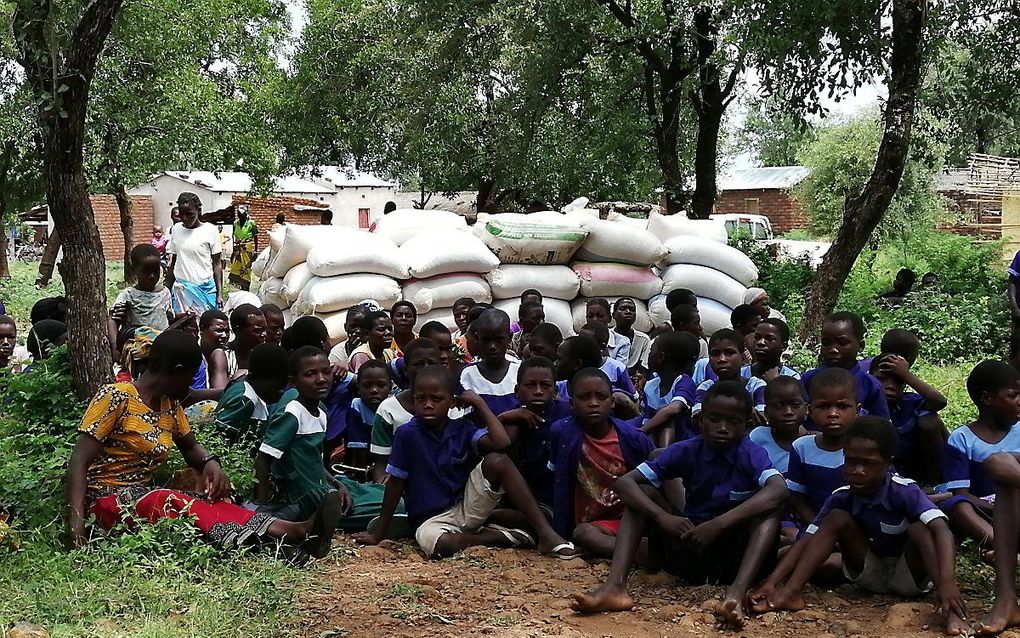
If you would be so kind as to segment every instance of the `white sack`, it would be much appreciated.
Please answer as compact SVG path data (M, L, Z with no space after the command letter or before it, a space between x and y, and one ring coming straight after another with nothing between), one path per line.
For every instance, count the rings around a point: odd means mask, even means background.
M419 313L414 330L418 333L423 325L431 321L437 321L449 328L453 333L457 328L454 320L452 307L437 307L426 313Z
M699 299L705 298L712 299L732 308L742 303L747 287L731 277L722 272L705 266L686 264L678 264L670 266L664 270L662 275L663 285L663 293L668 293L675 289L682 288L691 289Z
M259 288L259 296L264 303L273 304L284 310L291 306L291 302L282 293L284 279L281 277L264 280Z
M624 224L601 220L596 220L592 223L590 235L575 255L577 260L600 262L611 262L650 266L656 264L666 256L666 251L659 240L650 232Z
M538 221L534 215L503 214L491 216L482 226L482 231L479 235L485 243L503 264L527 264L560 265L567 264L587 238L589 231L566 219L552 223Z
M323 314L347 309L366 299L374 299L382 308L387 308L400 299L400 288L398 283L393 279L379 275L369 274L353 274L327 278L314 277L303 290L294 303L295 314Z
M730 316L733 309L712 299L699 299L698 308L704 334L708 336L721 329L726 328L732 328Z
M636 310L634 328L639 331L647 333L654 328L647 305L642 301L634 299ZM572 323L576 333L587 323L587 298L582 297L575 300L571 305ZM611 308L618 298L608 298Z
M663 266L685 263L709 267L724 273L746 286L750 286L758 278L758 271L752 260L741 251L725 244L707 241L703 238L692 236L675 236L663 242L670 253L662 263Z
M443 274L465 272L486 273L498 266L499 261L480 239L468 233L444 231L430 231L419 234L400 245L400 251L409 267L411 275L416 278L426 278Z
M229 294L222 310L228 315L234 310L240 306L246 304L252 305L258 308L263 304L259 296L249 291L238 290Z
M251 265L252 274L261 280L266 269L270 256L271 249L267 247L261 251Z
M628 296L643 301L662 293L662 281L647 267L622 264L582 262L575 262L571 267L580 280L580 294L585 297L611 297Z
M492 299L491 288L483 276L473 273L454 273L423 279L415 279L404 283L402 289L402 298L414 305L419 314L427 313L434 308L451 308L457 299L466 297L480 303L489 303Z
M317 245L322 245L338 247L350 242L351 234L359 232L348 228L331 226L287 224L284 228L284 236L280 249L274 250L267 268L267 277L283 277L293 267L306 261L309 251Z
M296 300L302 291L314 276L309 269L307 262L304 262L293 267L283 278L282 295L291 303Z
M728 235L724 223L719 220L692 220L682 213L671 215L663 215L653 211L649 216L647 229L662 241L680 235L694 236L724 244L728 242Z
M580 282L575 272L567 266L507 265L494 269L485 276L490 285L493 299L518 299L525 290L533 288L540 291L544 297L565 300L570 300L577 296Z
M546 322L556 325L561 331L564 337L574 336L575 332L573 328L570 305L567 301L549 298L543 300L543 306ZM507 313L513 322L517 320L520 303L519 299L496 300L493 305Z
M370 233L349 229L350 236L341 242L334 239L329 243L319 243L310 250L307 257L308 268L315 276L326 277L358 273L377 274L399 279L408 279L409 271L396 244L386 237Z
M467 223L462 216L448 211L436 210L398 209L378 219L371 227L371 231L378 235L389 239L398 245L402 245L408 240L420 234L435 231L468 231Z
M348 312L345 310L321 316L329 334L330 341L334 344L341 343L347 340L347 335L345 325Z

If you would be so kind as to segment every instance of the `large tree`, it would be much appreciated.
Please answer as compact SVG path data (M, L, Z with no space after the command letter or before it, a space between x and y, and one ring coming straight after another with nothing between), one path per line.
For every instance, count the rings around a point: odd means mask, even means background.
M18 0L13 18L14 33L26 79L32 89L41 137L41 157L45 170L47 202L57 231L63 239L63 259L60 267L68 300L68 340L76 389L83 398L89 395L112 378L112 361L104 327L107 322L104 257L85 181L83 151L91 85L102 50L123 0L94 0L73 6L56 6L52 0Z
M882 117L882 137L870 176L861 190L847 198L841 224L831 247L818 270L812 284L800 333L802 339L807 340L815 338L827 313L832 310L855 261L885 214L897 190L907 162L925 58L927 0L893 0L890 4L891 18L883 53L887 62L887 99Z

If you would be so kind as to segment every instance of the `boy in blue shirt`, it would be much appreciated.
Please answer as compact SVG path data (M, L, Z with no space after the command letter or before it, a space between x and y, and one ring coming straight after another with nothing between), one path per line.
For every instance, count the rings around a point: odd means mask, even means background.
M701 410L701 399L717 380L743 381L741 374L741 367L744 338L739 332L731 329L722 329L715 332L709 340L709 356L710 366L717 379L707 379L699 385L695 394L695 402L692 408L692 416L697 417ZM752 398L754 409L754 422L759 425L765 422L764 414L765 404L764 396L766 383L757 377L750 377L745 380L745 388Z
M954 541L945 516L913 481L895 475L892 464L899 438L890 421L880 417L864 416L856 419L846 433L844 473L846 485L831 494L802 539L789 551L766 581L752 596L755 612L803 609L806 605L800 592L808 580L829 558L838 543L844 575L858 588L875 593L914 597L922 595L935 583L938 599L935 607L945 613L947 634L954 635L969 633L965 621L966 607L955 580Z
M630 423L612 418L612 388L604 372L596 368L584 368L570 379L572 415L555 423L549 438L549 468L554 472L553 507L553 526L563 536L573 535L573 540L582 548L594 556L611 558L624 509L614 489L617 479L645 461L654 448L648 437Z
M478 363L464 367L460 376L460 384L466 390L473 391L483 399L492 413L499 414L520 406L514 390L516 383L519 362L508 360L507 353L510 343L510 318L504 311L490 308L483 311L479 317L470 324L469 331L477 338L476 351L471 350Z
M608 377L615 393L618 392L636 401L638 396L632 380L626 366L615 359L608 356L608 348L610 329L604 324L597 321L588 321L577 334L591 338L601 347L602 363L599 367Z
M354 470L360 470L361 478L366 478L370 463L369 450L373 426L379 406L389 395L393 386L387 364L377 360L369 360L360 366L356 380L357 398L353 399L346 413L346 427L342 434L344 446L343 463Z
M530 527L538 532L537 548L543 553L558 558L576 557L573 545L557 534L542 513L521 474L506 455L499 453L511 444L505 429L483 399L473 392L466 391L458 397L459 401L473 409L482 427L467 419L449 419L449 411L454 403L454 378L443 366L429 366L417 372L413 381L414 418L395 432L387 470L388 475L380 519L373 533L358 534L354 539L361 543L375 545L385 538L400 496L404 497L407 514L417 542L427 557L449 557L471 546L514 547L533 547L537 542L524 530L486 525L505 493L526 518Z
M953 431L948 438L943 461L943 490L953 495L939 505L949 515L951 524L956 535L972 539L984 548L989 549L994 546L994 533L992 525L992 514L995 503L995 483L985 470L984 462L995 453L1020 451L1020 373L1007 363L999 361L984 361L976 365L966 380L968 393L978 410L978 416L976 420Z
M904 476L931 486L941 483L941 460L948 435L948 431L937 412L948 405L947 399L938 390L915 375L910 368L910 362L899 354L883 353L873 359L869 371L882 385L890 412L890 418L899 433L900 439L895 465L898 473ZM914 391L904 392L908 386Z
M781 475L772 466L765 451L744 436L752 414L752 403L740 382L718 382L706 393L702 415L703 435L675 444L616 481L616 493L627 508L622 520L607 583L589 594L574 596L573 610L583 613L630 610L635 603L626 590L626 580L646 528L651 526L650 547L661 546L665 568L691 582L731 582L724 599L715 611L724 624L737 627L743 624L747 589L776 551L779 525L779 511L788 494ZM687 494L683 512L673 514L651 496L667 480L682 478Z
M698 358L700 340L686 332L669 332L657 337L652 343L649 358L649 370L656 375L647 381L643 390L643 416L645 420L641 428L660 447L666 447L676 440L685 440L697 435L691 424L690 410L695 401L696 385L687 372Z
M837 312L828 316L823 325L821 339L821 352L822 366L805 372L802 376L803 383L811 394L811 378L826 368L840 368L850 371L854 378L857 395L857 401L866 414L889 418L889 411L883 389L878 380L859 368L858 356L864 346L865 330L864 323L860 316L849 312Z
M789 376L777 376L768 383L765 389L765 415L767 423L752 430L749 435L750 440L763 448L769 456L774 467L785 475L788 470L791 453L794 441L806 434L803 424L807 415L807 405L804 399L804 388L798 380Z
M745 379L755 376L767 382L778 376L789 376L799 380L801 376L798 371L786 365L782 361L783 354L789 346L790 330L786 322L777 318L765 318L755 327L754 336L753 360L751 364L743 367L740 372Z
M591 367L600 368L604 361L603 350L592 336L578 335L564 340L558 348L556 360L556 368L557 388L561 399L570 400L570 390L569 381L579 370ZM614 388L614 414L620 418L631 419L639 416L638 405L634 402L634 397ZM625 376L627 371L622 371Z
M854 375L846 369L834 367L823 369L811 378L807 389L810 396L808 413L811 421L821 431L803 436L795 440L792 447L786 479L790 494L791 508L802 526L807 526L815 517L832 491L846 484L842 468L844 461L843 445L845 432L860 413Z

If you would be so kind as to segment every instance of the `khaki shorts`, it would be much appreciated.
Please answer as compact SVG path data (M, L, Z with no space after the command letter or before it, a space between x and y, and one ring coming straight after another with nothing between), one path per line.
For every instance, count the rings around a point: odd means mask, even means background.
M843 570L845 575L852 584L859 588L873 593L884 594L890 593L905 597L915 597L923 595L933 588L929 579L917 584L904 556L892 557L880 557L869 551L867 555L862 570L856 575L844 561Z
M475 532L484 524L495 509L503 496L503 491L494 491L482 472L482 465L480 462L471 472L464 490L463 499L447 510L427 520L419 526L415 533L416 541L427 556L433 556L437 542L442 535L448 533L464 533Z

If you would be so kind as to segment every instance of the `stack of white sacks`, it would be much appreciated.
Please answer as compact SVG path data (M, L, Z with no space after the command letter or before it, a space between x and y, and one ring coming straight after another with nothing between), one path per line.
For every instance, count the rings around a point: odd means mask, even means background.
M717 222L699 222L653 213L648 222L614 214L602 221L595 210L550 211L530 214L481 215L472 229L460 215L444 211L398 210L379 220L370 233L338 227L288 225L270 235L270 246L252 266L263 282L259 292L264 301L283 307L289 324L296 316L315 315L323 318L334 340L345 340L344 323L347 309L368 298L387 308L400 298L413 302L419 313L418 326L435 319L454 329L452 305L461 296L491 303L516 318L521 293L531 287L543 293L546 320L557 325L566 336L573 334L585 323L586 299L605 296L611 303L623 295L634 298L637 306L636 329L646 331L669 319L664 296L675 288L688 288L696 293L706 334L729 325L729 313L758 275L751 259L727 245L725 229Z

